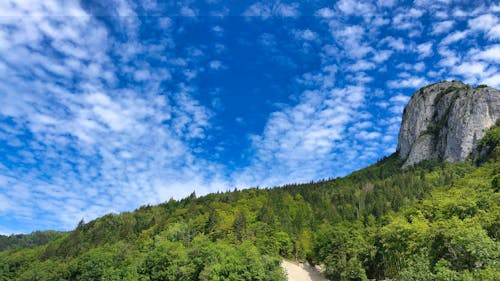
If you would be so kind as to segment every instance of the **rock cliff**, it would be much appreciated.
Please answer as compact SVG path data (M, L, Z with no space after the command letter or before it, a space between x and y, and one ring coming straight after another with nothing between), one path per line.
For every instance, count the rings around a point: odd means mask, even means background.
M478 142L484 135L487 129L493 126L500 118L500 91L483 85L474 88L461 82L455 81L446 81L427 86L414 93L404 111L398 139L398 151L401 158L406 159L404 166L412 165L424 160L442 160L451 162L464 161L470 154Z

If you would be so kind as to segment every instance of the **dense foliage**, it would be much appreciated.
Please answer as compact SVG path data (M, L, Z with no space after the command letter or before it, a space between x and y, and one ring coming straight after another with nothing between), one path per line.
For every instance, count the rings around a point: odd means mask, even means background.
M32 248L37 246L44 245L53 240L63 237L66 233L55 231L36 231L29 234L15 234L8 236L0 235L0 251L11 249Z
M87 223L81 222L75 230L42 246L30 249L0 251L0 280L285 280L279 266L282 258L302 260L325 265L325 274L332 280L500 280L499 248L500 226L500 164L498 160L498 127L489 132L481 143L481 161L455 164L431 162L425 162L407 169L400 169L401 161L393 155L347 177L306 184L289 185L281 188L265 189L256 188L209 195L197 198L195 194L179 201L171 200L157 206L145 206L133 212L117 215L111 214Z

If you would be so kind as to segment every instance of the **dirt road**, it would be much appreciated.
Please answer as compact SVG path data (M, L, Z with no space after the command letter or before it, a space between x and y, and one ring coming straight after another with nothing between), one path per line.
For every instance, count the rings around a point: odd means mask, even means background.
M323 278L317 269L307 264L302 264L298 265L298 264L283 260L282 267L286 272L288 277L288 281L328 281L324 277Z

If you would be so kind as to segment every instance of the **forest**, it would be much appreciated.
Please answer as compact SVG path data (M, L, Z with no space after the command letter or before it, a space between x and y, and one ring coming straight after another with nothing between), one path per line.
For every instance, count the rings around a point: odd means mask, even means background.
M44 232L0 238L0 280L204 280L270 280L287 280L280 266L282 259L297 260L324 265L326 278L335 280L500 280L500 126L492 128L480 142L475 154L465 163L450 163L439 161L428 161L404 169L400 168L403 161L395 154L384 158L375 164L345 177L304 184L293 184L272 188L251 188L197 197L195 193L182 200L170 200L156 206L144 206L132 212L106 215L90 222L81 221L74 230L66 233Z

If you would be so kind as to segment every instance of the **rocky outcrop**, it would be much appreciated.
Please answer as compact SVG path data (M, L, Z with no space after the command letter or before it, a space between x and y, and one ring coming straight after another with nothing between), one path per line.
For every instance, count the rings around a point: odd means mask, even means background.
M404 166L412 165L424 160L441 160L453 162L466 160L478 142L489 128L493 126L500 118L500 91L483 85L474 88L461 82L455 81L446 81L427 86L421 89L414 94L405 108L398 140L398 155L405 160Z

